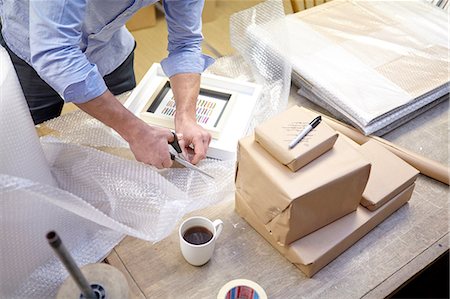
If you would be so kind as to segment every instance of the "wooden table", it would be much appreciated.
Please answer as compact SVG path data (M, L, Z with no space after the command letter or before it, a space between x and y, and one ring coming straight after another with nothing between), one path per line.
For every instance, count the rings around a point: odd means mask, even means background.
M185 262L179 250L177 231L161 242L154 244L127 236L107 257L107 262L121 270L127 277L132 290L132 298L216 298L219 289L228 281L239 278L245 278L255 281L264 288L270 298L381 298L388 295L446 251L449 247L448 220L449 193L448 186L420 174L411 201L404 206L319 272L312 279L307 277L273 248L234 211L234 195L230 194L218 205L190 214L205 216L213 220L220 217L224 223L224 229L217 243L212 260L202 267L194 267ZM385 136L387 140L448 165L448 116L449 105L448 100ZM299 97L292 88L290 102L318 110L316 106Z

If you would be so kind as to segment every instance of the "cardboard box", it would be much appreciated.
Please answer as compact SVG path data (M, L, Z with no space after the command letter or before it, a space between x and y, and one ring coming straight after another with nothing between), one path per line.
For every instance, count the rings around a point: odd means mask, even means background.
M329 127L325 122L321 122L318 126L308 133L293 149L288 148L289 143L316 117L320 115L297 105L293 107L270 119L255 128L255 139L276 159L281 163L289 167L292 171L296 171L332 148L337 139L338 135L336 131Z
M264 224L248 205L244 195L236 190L235 210L243 218L277 250L309 277L311 277L355 243L366 234L409 200L412 194L414 188L414 184L412 184L375 211L370 211L360 205L356 211L316 231L301 239L294 242L287 246L280 246L273 237L267 230Z
M368 183L364 192L361 204L370 210L373 211L379 208L391 198L397 195L408 186L413 184L419 173L419 171L392 153L374 140L371 140L360 146L360 153L371 162L372 166Z
M147 6L142 8L133 15L130 20L127 21L126 26L128 30L133 31L151 27L156 25L156 12L155 8L152 4L151 6Z
M290 243L334 221L343 216L356 210L360 202L370 171L370 163L361 156L354 148L341 138L337 140L334 147L326 153L296 172L291 171L276 160L255 141L253 135L239 140L236 182L236 189L241 195L260 221L265 225L267 231L271 233L273 238L282 245Z
M216 19L216 9L217 11L216 4L216 0L205 0L203 9L202 14L202 22L205 23L213 21Z

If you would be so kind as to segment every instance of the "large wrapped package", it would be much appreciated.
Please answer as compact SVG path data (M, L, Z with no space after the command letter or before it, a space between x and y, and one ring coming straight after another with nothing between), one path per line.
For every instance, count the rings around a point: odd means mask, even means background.
M281 164L255 141L253 135L239 141L236 181L236 190L241 194L243 199L274 239L282 245L286 245L356 210L360 202L370 171L370 163L353 147L342 138L338 138L333 148L296 172L292 172L289 168Z

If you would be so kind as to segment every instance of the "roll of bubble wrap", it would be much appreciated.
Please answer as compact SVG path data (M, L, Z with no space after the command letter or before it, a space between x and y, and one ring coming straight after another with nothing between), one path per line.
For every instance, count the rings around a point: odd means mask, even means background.
M34 181L49 185L56 186L56 183L51 174L50 169L44 155L25 99L15 71L9 56L6 50L0 46L0 140L1 144L0 149L0 173L26 178Z

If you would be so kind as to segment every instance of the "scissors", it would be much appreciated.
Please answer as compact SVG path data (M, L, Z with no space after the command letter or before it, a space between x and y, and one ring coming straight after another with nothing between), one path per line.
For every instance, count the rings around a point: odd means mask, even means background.
M213 179L214 179L214 177L193 164L186 160L182 154L182 150L179 144L177 135L173 132L172 133L174 137L174 141L170 142L169 144L174 148L177 153L178 154L172 154L174 153L170 152L171 160L175 160L176 161L185 167L199 172Z

